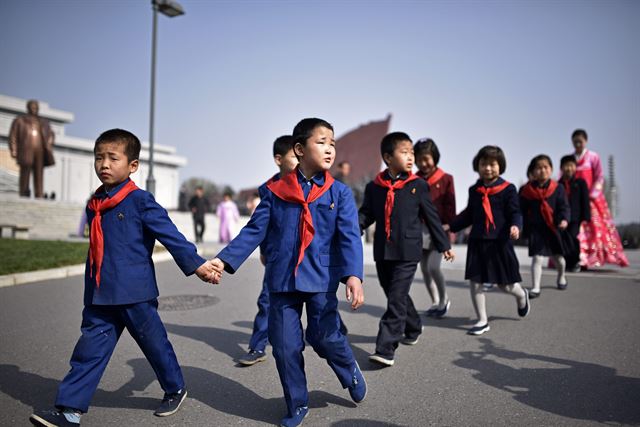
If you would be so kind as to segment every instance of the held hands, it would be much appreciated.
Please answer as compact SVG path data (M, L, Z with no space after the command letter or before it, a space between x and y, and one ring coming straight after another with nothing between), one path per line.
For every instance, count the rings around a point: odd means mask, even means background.
M510 237L512 240L516 240L518 239L520 235L520 231L518 227L514 225L510 227Z
M444 252L443 251L443 256L446 261L453 262L455 258L455 254L452 250L448 250Z
M350 276L346 282L346 297L349 302L351 302L351 307L354 311L364 304L364 292L362 283L360 279L354 276Z
M561 230L565 230L568 226L568 222L565 220L563 220L559 223L558 228Z
M207 260L194 272L202 281L214 284L219 284L220 282L222 271L217 268L213 261Z

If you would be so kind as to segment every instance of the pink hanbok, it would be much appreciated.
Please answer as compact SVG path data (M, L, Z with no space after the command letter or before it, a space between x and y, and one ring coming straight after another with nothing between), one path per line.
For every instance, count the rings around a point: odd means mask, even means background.
M236 223L239 219L239 213L236 205L232 200L227 200L219 203L217 207L216 214L219 218L220 222L219 231L219 239L220 243L227 243L231 241L234 228Z
M624 267L629 265L627 258L624 253L621 240L613 222L604 193L604 179L600 157L597 153L585 149L581 155L575 155L577 163L576 177L586 181L590 194L591 221L582 223L578 237L580 244L580 265L588 267L601 266L606 263L619 265Z

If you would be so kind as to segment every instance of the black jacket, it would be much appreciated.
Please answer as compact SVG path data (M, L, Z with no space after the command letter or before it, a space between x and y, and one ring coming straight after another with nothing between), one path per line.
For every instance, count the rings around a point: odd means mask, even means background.
M590 221L591 217L589 193L586 182L583 179L574 177L569 180L569 193L566 194L571 212L569 222L581 223L583 221ZM564 186L565 181L562 178L559 182L559 184Z

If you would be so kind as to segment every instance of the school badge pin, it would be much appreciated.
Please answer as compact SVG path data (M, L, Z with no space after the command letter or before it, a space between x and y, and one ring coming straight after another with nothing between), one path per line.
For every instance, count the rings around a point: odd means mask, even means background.
M120 211L117 215L117 217L119 220L123 220L124 218L124 214L121 212Z
M413 188L411 191L412 194L415 194L416 192L416 188Z
M333 202L332 202L329 207L332 211L333 210L335 206Z

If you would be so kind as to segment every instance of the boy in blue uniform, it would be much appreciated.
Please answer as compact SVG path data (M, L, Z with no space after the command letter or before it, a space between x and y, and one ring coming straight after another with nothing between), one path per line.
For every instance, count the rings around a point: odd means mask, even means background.
M362 285L363 270L362 247L355 204L349 187L334 180L328 172L335 159L335 140L332 126L324 120L311 118L300 121L293 130L294 150L300 162L295 171L268 185L264 196L249 222L229 245L221 251L213 262L219 272L223 268L229 273L234 273L259 244L263 244L266 261L266 276L270 300L268 333L284 393L288 411L281 424L287 427L300 425L308 412L308 395L303 356L304 342L301 321L302 308L306 306L307 320L306 339L320 357L325 358L355 402L362 402L366 395L366 384L346 338L339 328L338 301L336 292L340 282L346 283L346 295L353 309L357 309L365 301Z
M425 180L412 173L414 158L413 144L409 136L402 132L394 132L385 136L381 143L381 157L388 167L366 186L363 204L359 211L359 221L362 231L376 222L374 241L374 258L379 281L387 299L387 308L380 321L375 353L369 356L370 360L383 366L392 366L394 362L394 355L399 343L410 345L416 345L423 328L421 320L409 295L409 291L418 265L422 257L422 233L423 223L428 227L435 248L444 255L445 260L452 260L454 256L436 209L432 203L428 185Z
M220 279L212 263L199 256L194 245L187 241L171 221L166 212L154 199L151 194L136 187L129 177L139 166L140 141L136 136L126 130L112 129L101 134L95 142L94 151L96 173L103 184L88 202L87 213L90 229L90 246L85 273L84 307L80 338L71 357L71 369L60 385L55 403L57 410L31 414L30 421L36 426L79 426L81 414L87 412L90 402L122 331L126 328L140 347L156 374L165 395L161 404L155 412L156 416L169 416L177 411L187 394L180 367L157 310L158 291L153 262L151 257L156 239L165 246L185 275L195 274L204 281L216 282Z

